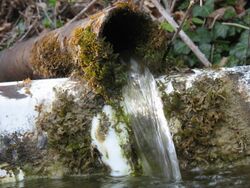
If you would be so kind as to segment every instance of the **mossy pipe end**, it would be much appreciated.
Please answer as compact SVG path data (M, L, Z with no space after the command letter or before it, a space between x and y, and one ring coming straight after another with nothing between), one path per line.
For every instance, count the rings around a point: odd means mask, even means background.
M28 77L33 78L44 78L67 77L76 72L92 86L96 93L108 93L121 86L126 82L126 73L129 65L123 63L119 60L125 53L139 57L142 61L146 63L149 68L156 72L162 69L163 59L167 37L166 33L159 27L158 23L152 21L148 15L139 11L126 3L122 5L118 4L113 7L108 8L86 19L67 24L61 28L41 35L26 42L16 45L15 49L22 58L9 58L4 55L5 51L2 52L4 59L0 59L2 61L8 61L8 67L3 65L3 72L11 70L13 72L19 72L20 76L13 78L22 80ZM4 81L9 81L10 75ZM6 53L10 54L10 49ZM23 70L25 74L21 74ZM17 63L19 68L17 69Z
M157 24L152 21L148 16L140 12L138 12L127 7L123 8L118 8L114 10L108 15L106 19L99 27L98 34L95 28L97 24L95 19L87 28L80 27L75 30L71 41L73 45L78 47L75 48L76 60L75 62L82 77L87 80L94 90L99 93L107 95L111 92L118 91L126 84L126 73L129 67L129 65L121 61L120 57L124 58L124 54L129 54L129 57L133 55L139 57L148 67L154 71L158 71L163 67L162 62L165 49L166 33L159 28Z

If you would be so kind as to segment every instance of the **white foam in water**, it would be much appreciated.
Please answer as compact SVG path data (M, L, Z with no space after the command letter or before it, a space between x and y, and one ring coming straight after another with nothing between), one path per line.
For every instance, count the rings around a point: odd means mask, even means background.
M142 70L136 61L132 59L131 62L131 70L129 74L129 78L128 85L123 90L124 104L127 112L131 118L132 128L136 138L137 146L140 152L144 173L151 176L163 176L172 181L177 181L181 179L181 175L173 141L169 130L168 123L164 115L163 106L156 84L156 82L153 76L147 68Z

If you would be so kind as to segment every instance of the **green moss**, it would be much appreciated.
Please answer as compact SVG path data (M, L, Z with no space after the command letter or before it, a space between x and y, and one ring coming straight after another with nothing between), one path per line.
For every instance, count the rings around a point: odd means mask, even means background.
M162 71L163 67L164 68L165 64L163 60L166 49L166 44L168 39L165 31L160 28L158 24L150 20L146 21L148 22L143 23L142 28L144 28L144 31L142 31L142 34L138 39L135 51L135 54L142 58L151 71L156 72Z
M181 126L174 136L174 140L177 151L178 157L183 168L190 167L223 167L234 163L239 160L246 158L247 154L247 149L241 146L249 144L249 140L244 139L247 135L249 119L248 117L249 109L246 105L243 98L238 92L232 77L230 78L226 77L214 79L205 77L195 82L192 87L186 90L182 86L178 87L178 91L173 92L169 95L163 94L164 109L167 119L176 118L181 122ZM234 148L243 148L240 150Z
M79 174L88 173L94 171L96 172L103 169L103 167L99 162L98 158L98 154L91 146L91 138L90 134L91 124L92 119L96 112L100 110L103 103L101 98L93 93L84 91L80 94L80 98L76 100L75 98L66 91L56 91L57 99L53 102L51 111L41 113L41 114L37 121L37 126L48 134L48 148L49 156L56 156L57 160L67 169L68 173L73 174ZM78 91L82 91L78 87Z
M60 42L58 39L57 34L56 34L52 32L44 36L34 44L34 45L31 52L31 61L34 73L42 76L47 78L54 77L64 77L69 75L74 68L72 64L72 57L71 55L66 48L64 49L63 50L60 46Z
M126 80L126 66L124 66L117 61L118 55L113 53L113 49L111 45L107 42L105 42L103 38L98 38L94 32L92 32L90 27L84 28L86 29L79 28L75 30L73 39L73 43L79 47L77 54L79 54L76 64L79 68L79 72L82 77L87 80L89 85L93 88L95 92L104 96L109 96L117 90L121 89L121 88Z

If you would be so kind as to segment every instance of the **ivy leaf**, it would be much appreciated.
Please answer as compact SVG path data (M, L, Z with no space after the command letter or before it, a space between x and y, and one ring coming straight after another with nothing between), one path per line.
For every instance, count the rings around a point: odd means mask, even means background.
M53 27L49 19L48 18L44 18L42 21L43 26L46 28L52 28Z
M199 16L204 18L210 15L214 10L214 0L207 0L205 4L201 7L198 5L197 5L194 7L192 12L194 17L195 17Z
M174 44L174 51L179 54L187 54L191 51L190 50L186 44L179 40L176 40Z
M244 60L246 57L246 53L247 45L246 45L242 42L240 42L236 44L230 51L230 55L233 55L241 60Z
M208 44L204 43L199 46L200 50L204 53L207 58L211 57L210 56L211 50L211 44Z
M167 22L163 22L162 24L161 22L161 28L171 33L175 31L173 27Z
M48 2L51 7L55 7L56 5L56 1L58 0L49 0Z
M232 67L235 66L240 65L240 60L234 56L230 56L227 64L228 67Z
M195 42L197 42L201 44L202 43L210 43L212 40L212 34L213 33L209 32L209 30L204 27L199 27L195 32L191 33L190 38L191 36L191 39Z
M203 25L204 24L204 20L200 19L196 17L194 17L193 19L192 17L192 22L195 24L199 25Z
M249 45L248 47L248 41L249 33L250 32L246 31L244 32L243 32L238 43L230 50L230 55L237 57L240 60L244 60L248 57L250 57L250 50L248 49ZM248 51L248 55L247 53Z
M215 53L213 56L212 63L215 64L219 64L222 58L220 53Z
M237 35L236 34L236 28L234 27L230 27L229 31L228 29L228 34L226 35L231 36Z
M178 6L178 10L180 10L187 9L189 5L189 1L183 1L179 7Z
M245 11L245 17L244 15L243 20L244 24L249 25L250 23L250 9L249 9Z
M237 14L234 8L232 7L228 7L225 12L223 16L224 19L227 20L231 19L237 16Z
M214 37L215 39L219 37L224 38L222 39L226 38L227 34L229 30L229 26L225 25L220 24L222 23L217 22L214 27Z
M216 42L215 46L214 50L215 48L215 53L218 53L223 54L221 53L225 54L229 52L230 48L229 43L228 43L225 41L216 41L217 43Z

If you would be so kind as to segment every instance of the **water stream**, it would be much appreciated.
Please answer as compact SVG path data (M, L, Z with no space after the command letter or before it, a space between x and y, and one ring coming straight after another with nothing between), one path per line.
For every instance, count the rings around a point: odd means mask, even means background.
M143 170L146 175L153 176L164 177L171 181L177 181L181 179L181 175L173 141L169 130L168 123L164 115L163 106L154 77L146 67L142 67L133 59L130 60L131 65L131 69L129 73L128 84L123 90L124 104L126 110L130 117L132 127L135 137L140 157L142 161Z

